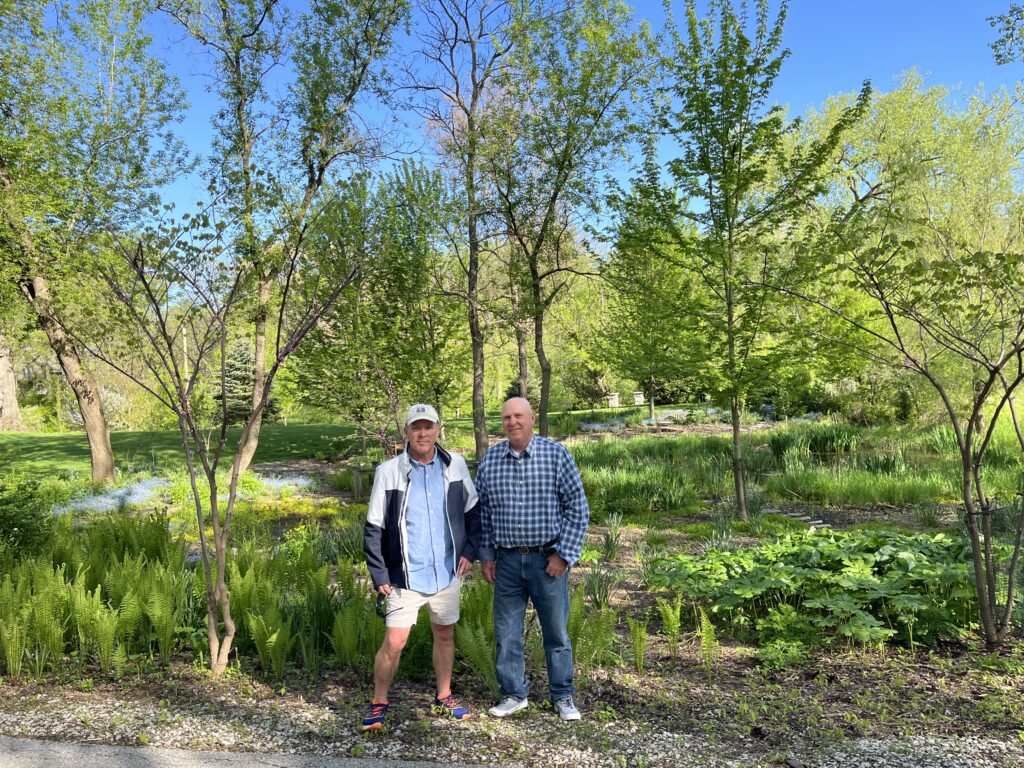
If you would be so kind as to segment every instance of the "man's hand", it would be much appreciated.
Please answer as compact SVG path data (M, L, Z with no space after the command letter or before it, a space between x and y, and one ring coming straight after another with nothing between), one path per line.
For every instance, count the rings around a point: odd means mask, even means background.
M495 583L496 565L495 561L481 561L481 569L484 580L488 583L493 585Z
M555 552L548 555L548 564L545 570L547 574L553 578L558 578L565 574L568 567L568 562Z
M390 584L383 584L377 587L377 591L381 594L387 596L391 594L392 588Z
M472 569L472 562L463 556L460 556L456 573L456 576L461 578L470 573Z

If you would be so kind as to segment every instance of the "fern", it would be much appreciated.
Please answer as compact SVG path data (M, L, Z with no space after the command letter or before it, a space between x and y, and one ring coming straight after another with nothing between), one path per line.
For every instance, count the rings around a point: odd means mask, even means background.
M63 654L64 648L64 627L55 606L49 601L52 596L52 591L37 596L38 601L33 608L29 625L27 648L33 672L36 677L42 677L46 667Z
M123 645L119 643L115 649L112 657L112 661L115 674L118 677L123 676L128 657Z
M5 665L6 674L15 679L19 679L21 675L28 632L27 624L23 619L12 616L5 620L0 620L0 644L3 648L3 657Z
M279 680L283 679L285 665L295 645L291 618L284 621L276 609L265 617L247 613L249 628L253 638L264 674L268 676L272 675Z
M174 634L177 623L177 615L174 609L172 592L157 588L151 589L144 604L144 612L152 627L156 636L159 656L162 663L169 664L174 640Z
M281 623L275 632L269 637L269 655L275 680L281 681L284 677L285 667L293 652L296 640L293 634L293 622L291 618Z
M464 659L468 667L481 677L491 692L496 695L500 690L494 662L495 650L493 635L483 626L478 623L467 623L460 620L456 627L456 644L458 652Z
M648 637L648 620L635 620L631 617L627 617L627 622L629 627L634 656L634 663L637 674L641 676L644 674L646 650Z
M94 626L97 609L102 605L99 588L90 593L87 589L83 575L80 571L74 582L67 586L69 601L71 624L74 629L80 659L85 658L95 633Z
M656 602L662 622L662 630L668 644L671 657L676 658L678 654L678 645L681 629L682 594L678 593L674 602L670 602L663 598L658 598Z
M377 617L373 599L365 599L361 601L363 611L362 630L360 637L360 656L365 660L367 673L373 671L375 657L377 650L383 642L385 631L385 622Z
M342 603L344 603L357 596L357 583L352 563L346 560L341 559L337 560L336 577L332 589L335 598Z
M584 623L584 604L583 593L579 590L570 592L568 617L567 622L567 632L569 636L572 647L578 649L580 644L580 638Z
M63 579L64 567L53 569L41 562L34 569L32 578L34 591L27 646L34 674L38 677L42 676L47 666L63 656L65 648L64 636L68 618L68 593Z
M271 633L264 618L250 612L246 614L249 633L256 648L261 667L266 675L270 668L269 640Z
M716 639L714 626L703 607L699 607L700 625L699 630L700 656L701 662L704 667L710 682L719 652L719 647Z
M92 624L97 648L97 659L101 668L105 673L109 673L114 665L114 657L117 637L120 620L119 614L116 610L100 606L95 611Z
M121 562L114 562L107 570L103 583L104 591L112 605L119 606L127 594L136 589L142 581L142 576L145 566L145 557L142 553L134 557L126 554Z
M355 669L361 666L361 659L359 654L361 629L364 615L363 601L357 600L350 600L340 606L335 616L331 635L331 639L335 656L342 666Z
M118 611L117 635L121 639L122 643L129 644L138 634L143 617L142 602L139 595L132 589L125 595L120 604Z
M574 646L576 659L582 670L606 664L614 664L619 662L615 649L618 639L615 629L618 622L618 613L610 608L595 610L583 620L579 632L577 645Z

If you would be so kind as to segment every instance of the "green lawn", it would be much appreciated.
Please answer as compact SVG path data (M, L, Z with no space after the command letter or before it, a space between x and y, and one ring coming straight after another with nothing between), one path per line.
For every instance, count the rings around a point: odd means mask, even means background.
M15 472L38 476L65 470L87 473L91 470L88 443L84 433L65 433L61 434L0 432L0 474ZM329 440L352 433L353 425L268 425L263 428L259 447L254 460L258 463L310 457L326 449ZM122 468L132 465L178 467L184 464L179 433L171 431L154 432L113 432L111 438L117 465ZM232 456L241 429L232 429L226 448L226 456Z

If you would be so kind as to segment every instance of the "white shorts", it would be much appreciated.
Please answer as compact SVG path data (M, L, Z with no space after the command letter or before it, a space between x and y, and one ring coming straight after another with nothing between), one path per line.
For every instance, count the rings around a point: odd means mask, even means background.
M434 594L426 594L409 589L393 588L386 601L386 627L407 628L416 624L419 610L423 605L427 606L431 622L440 625L451 625L458 621L460 614L460 591L462 579L457 577L448 587Z

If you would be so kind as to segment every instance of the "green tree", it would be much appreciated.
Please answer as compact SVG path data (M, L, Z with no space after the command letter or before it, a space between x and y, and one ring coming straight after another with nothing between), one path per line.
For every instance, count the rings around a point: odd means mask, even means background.
M772 21L767 0L757 0L752 18L745 2L737 10L731 0L710 0L707 18L698 19L694 0L687 0L685 33L669 22L670 53L665 58L665 96L658 114L661 129L675 142L680 153L666 164L679 201L663 217L668 234L675 240L682 263L695 272L705 286L712 303L698 309L718 371L716 378L732 415L735 508L741 519L747 516L739 424L747 392L763 367L765 355L775 350L768 324L774 314L772 284L785 283L791 266L783 255L784 233L820 189L827 164L842 134L856 121L867 99L867 85L859 100L831 125L829 134L801 145L786 142L800 124L786 120L781 109L770 104L770 93L788 53L781 44L788 3L783 2ZM673 230L675 221L687 221L697 228L697 238Z
M485 403L485 315L481 287L482 268L491 246L487 225L493 218L493 202L488 192L485 175L485 159L495 138L490 129L494 102L500 90L498 83L506 67L513 44L509 33L515 6L506 0L424 0L416 5L421 15L416 34L419 41L419 67L406 73L407 85L416 96L413 105L425 121L451 173L451 181L461 197L460 216L453 219L449 231L450 245L466 277L461 297L466 307L472 355L472 406L476 457L481 458L489 447Z
M1005 14L988 17L989 24L998 31L999 36L991 45L996 62L1001 65L1009 64L1020 60L1024 54L1024 5L1011 3Z
M175 414L182 439L200 538L200 561L204 578L211 671L220 675L227 667L236 631L226 580L226 567L239 478L248 459L277 373L363 268L366 256L357 237L326 237L324 225L360 207L350 199L358 188L359 174L344 175L344 161L362 157L363 140L353 108L356 98L371 84L376 65L387 54L395 28L407 10L404 1L326 0L314 4L290 29L294 81L279 114L291 118L272 123L278 129L268 147L281 147L281 153L267 153L272 166L252 171L270 178L275 208L255 211L228 194L182 224L158 222L134 238L112 236L113 259L102 268L106 297L119 307L113 318L137 342L132 357L143 360L148 378L138 376L126 365L124 351L99 339L92 351L105 362L136 381ZM265 281L269 262L273 261L274 343L249 416L242 428L230 470L226 500L221 501L218 470L229 435L225 393L227 352L243 311L251 307L244 294ZM255 4L224 2L210 15L203 3L176 3L172 9L201 40L208 20L213 26L209 38L226 42L215 51L233 51L231 40L241 45L263 23L255 16L256 27L229 23L232 8L247 13ZM210 435L194 406L203 378L211 373L222 398L216 429ZM281 221L276 237L264 240L264 250L254 256L247 247L246 214ZM234 146L222 157L229 168L235 164ZM249 123L246 110L234 124ZM180 341L187 331L189 342L187 353ZM199 478L204 478L209 494L202 492ZM237 108L238 100L226 102L229 110ZM206 528L212 529L212 547Z
M302 248L313 218L319 212L329 174L338 166L367 156L372 152L356 111L358 97L375 88L381 75L375 67L390 47L392 31L409 10L407 0L322 0L295 19L281 0L164 0L163 6L214 59L222 108L214 118L217 131L210 183L232 205L232 251L255 266L248 278L255 284L250 307L254 326L253 425L241 450L243 471L256 453L263 411L256 407L267 377L268 355L280 353L282 340L280 311L293 276L286 271L290 253ZM272 99L267 83L282 71L286 59L295 72L287 96Z
M403 409L409 402L423 400L433 403L442 411L458 395L470 361L465 336L458 331L463 308L449 296L460 295L462 271L446 246L446 219L451 215L446 186L438 171L409 162L381 178L366 202L365 243L369 263L336 306L312 334L309 347L300 355L296 373L310 402L327 403L358 422L361 435L373 434L390 445L392 435L401 433Z
M652 144L647 144L642 175L634 181L630 195L614 202L622 215L613 249L601 272L613 291L606 325L600 335L600 358L621 374L636 381L648 391L649 418L655 418L655 395L658 387L676 383L694 374L708 382L698 373L706 368L706 338L701 324L694 322L693 306L706 300L696 295L699 288L691 272L682 267L672 253L671 239L661 230L660 213L671 207L665 204L666 192L661 186ZM678 222L676 232L686 232L686 223Z
M1016 390L1024 379L1024 192L1019 181L1024 150L1024 116L1018 100L1004 93L972 97L961 111L948 105L944 88L923 89L917 76L910 76L898 91L874 99L869 120L855 132L843 153L843 169L822 212L820 238L815 244L830 292L800 297L850 324L875 345L864 352L878 362L919 375L937 394L954 434L960 458L964 520L971 548L977 601L984 639L993 645L1004 641L1012 630L1024 520L1024 504L1003 505L988 495L984 480L985 457L1001 415L1012 423L1023 451L1024 438L1015 403ZM824 111L821 120L825 127L848 100L839 100ZM862 299L852 304L844 301L853 292Z
M223 394L217 393L214 398L218 401L223 397L224 403L223 407L229 424L244 424L252 414L252 401L253 381L255 373L255 357L253 345L248 339L238 338L230 344L224 366L224 379ZM271 422L276 414L276 400L271 398L264 409L263 418Z
M541 374L538 414L538 430L545 436L553 370L545 348L545 319L552 304L576 274L592 272L581 244L582 215L599 204L600 174L632 133L628 117L629 96L649 72L646 30L634 30L630 10L620 3L603 0L586 0L572 3L534 3L515 22L514 66L501 81L502 115L491 128L502 139L493 144L488 163L498 202L498 212L514 253L513 266L526 274L526 302L531 312L535 352Z
M89 280L81 262L96 258L94 245L99 232L129 226L145 207L154 188L187 164L167 128L182 105L178 87L148 53L150 39L144 29L147 4L118 0L100 0L80 4L5 3L0 18L0 36L4 41L0 71L0 251L17 267L13 278L35 314L76 397L90 444L94 480L113 481L114 461L99 390L78 351L80 346L68 331L69 314L93 304L91 287L75 290Z

